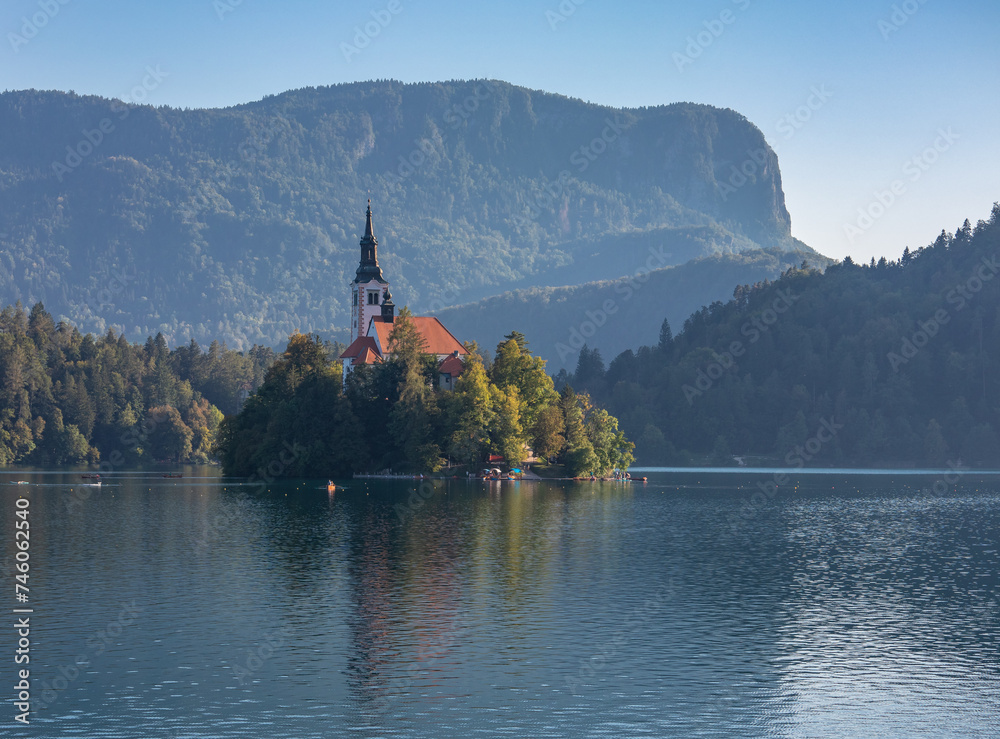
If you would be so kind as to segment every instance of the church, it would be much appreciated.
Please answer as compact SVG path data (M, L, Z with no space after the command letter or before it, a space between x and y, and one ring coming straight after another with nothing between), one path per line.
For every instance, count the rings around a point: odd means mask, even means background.
M378 243L373 230L371 203L369 199L364 236L360 241L361 253L355 279L350 283L352 307L351 314L351 343L341 356L344 381L355 367L380 363L389 358L389 338L394 326L395 308L387 281L378 262ZM462 371L467 350L435 317L413 316L412 320L416 330L423 339L425 353L434 356L438 364L439 386L450 391Z

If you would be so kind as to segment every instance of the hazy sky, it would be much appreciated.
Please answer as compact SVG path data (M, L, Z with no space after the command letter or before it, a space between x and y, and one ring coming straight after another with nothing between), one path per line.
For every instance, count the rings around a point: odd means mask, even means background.
M830 257L897 257L904 247L929 244L942 228L954 231L964 219L987 218L993 201L1000 200L1000 3L987 0L844 0L822 3L781 0L715 0L703 2L565 0L482 3L424 0L325 2L302 0L175 0L154 3L119 0L3 0L0 10L0 87L68 90L181 107L225 107L298 87L383 78L412 82L489 77L607 105L628 107L692 101L735 109L755 123L778 153L794 235Z

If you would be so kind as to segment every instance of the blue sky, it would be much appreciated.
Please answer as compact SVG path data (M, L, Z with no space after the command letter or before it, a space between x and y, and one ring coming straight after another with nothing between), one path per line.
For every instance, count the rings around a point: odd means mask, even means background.
M117 0L5 0L0 11L0 88L58 89L128 99L152 67L163 77L144 101L180 107L223 107L299 87L380 78L422 81L489 77L607 105L629 107L691 101L736 109L758 126L778 153L794 236L834 258L898 257L904 247L928 244L943 227L953 231L965 219L987 218L993 201L1000 200L1000 43L1000 4L983 0L843 0L837 3L794 3L789 0L716 0L700 2L576 0L490 3L420 0L325 2L302 0L174 0L158 3ZM344 49L367 24L378 30L356 54Z

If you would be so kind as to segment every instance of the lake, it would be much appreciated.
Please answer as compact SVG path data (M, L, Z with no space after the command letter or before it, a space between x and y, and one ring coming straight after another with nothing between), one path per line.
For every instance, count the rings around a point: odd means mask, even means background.
M996 737L1000 728L1000 475L977 473L648 470L648 483L617 483L346 480L330 495L323 480L279 482L262 489L220 476L216 468L195 467L176 480L148 471L106 475L102 487L85 487L79 471L3 471L4 586L14 591L16 498L30 501L30 597L26 605L6 596L11 608L31 608L31 725L21 728L13 719L15 629L4 629L5 714L0 735L38 737L843 737Z

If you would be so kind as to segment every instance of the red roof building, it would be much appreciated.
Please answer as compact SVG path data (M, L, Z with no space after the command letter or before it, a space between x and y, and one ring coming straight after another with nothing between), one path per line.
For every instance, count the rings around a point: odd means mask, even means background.
M365 336L357 339L349 346L341 356L341 360L354 366L366 364L373 364L381 362L382 358L375 341L372 337Z
M423 340L425 353L437 355L439 360L458 352L460 356L467 354L464 347L443 325L436 317L413 316L411 319L416 330ZM394 317L377 316L371 319L371 323L368 331L368 337L374 338L381 352L385 353L389 345L389 338L393 328Z
M366 215L365 234L361 241L361 259L355 279L351 284L352 298L352 342L341 356L344 380L355 366L377 364L389 357L390 336L395 323L395 308L387 281L383 275L377 259L377 240L374 234L370 201ZM468 354L464 346L436 317L412 316L413 325L423 340L425 353L436 357L439 364L440 385L443 389L454 390L454 383L464 367L462 358Z

